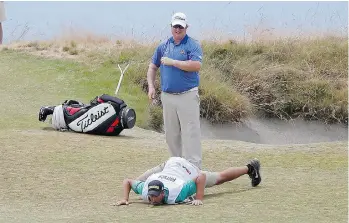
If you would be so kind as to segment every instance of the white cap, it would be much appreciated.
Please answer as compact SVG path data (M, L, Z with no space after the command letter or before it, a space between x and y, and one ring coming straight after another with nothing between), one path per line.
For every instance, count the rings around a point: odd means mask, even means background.
M187 27L187 19L185 14L180 12L175 13L172 17L171 24L172 26L176 25L180 25L184 27Z

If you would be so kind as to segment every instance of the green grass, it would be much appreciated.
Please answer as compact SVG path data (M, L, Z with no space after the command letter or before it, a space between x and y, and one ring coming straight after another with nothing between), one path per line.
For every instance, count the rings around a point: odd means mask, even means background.
M206 194L203 207L193 207L184 205L153 207L143 203L131 192L131 205L126 207L114 207L109 205L120 199L122 190L121 183L125 177L133 178L167 158L164 140L153 138L148 134L139 134L139 132L125 131L122 137L104 137L70 133L65 133L36 129L38 130L1 131L1 144L0 173L3 179L0 184L1 200L0 212L5 214L0 215L0 222L36 222L41 221L68 222L130 222L134 221L151 222L167 221L172 222L229 222L233 220L239 222L347 222L347 164L346 143L335 143L281 147L256 145L255 144L208 140L203 142L204 152L204 169L221 170L229 166L243 165L250 158L257 157L261 160L263 181L260 186L252 189L247 175L231 182L205 190Z
M4 128L22 128L32 124L28 121L35 119L41 106L46 105L56 105L60 104L67 99L75 99L87 103L95 97L104 93L114 95L115 90L120 77L120 72L116 66L108 66L92 67L76 62L71 62L67 60L49 59L45 59L35 56L29 56L21 53L17 53L10 51L1 51L0 65L1 79L3 86L0 90L4 96L13 89L17 91L10 97L3 97L2 102L8 106L1 106L0 111L3 116L0 123ZM144 126L147 121L145 112L146 112L148 101L146 95L141 92L141 89L130 82L130 73L126 72L120 89L117 96L124 100L128 105L137 111L137 120L136 125L140 126ZM11 118L20 116L27 117L24 122L19 122ZM38 126L39 122L34 124Z
M40 106L60 103L66 99L77 99L85 102L102 93L113 94L120 74L112 64L100 66L56 59L46 59L11 51L0 51L0 72L2 104L1 108L0 131L0 222L176 222L343 222L347 222L348 206L348 165L347 142L339 142L283 146L261 145L235 141L203 140L203 167L208 170L219 171L231 166L244 165L247 160L256 157L261 160L263 181L257 188L251 188L248 177L244 176L232 182L207 189L203 207L193 207L185 205L154 207L143 203L132 193L130 206L116 207L109 205L121 199L122 179L136 177L148 168L152 167L168 158L164 136L160 134L138 128L123 131L119 137L108 137L55 131L37 120L37 113ZM138 112L137 126L147 122L147 98L140 88L131 83L138 69L132 68L126 76L120 91L120 97L125 99Z

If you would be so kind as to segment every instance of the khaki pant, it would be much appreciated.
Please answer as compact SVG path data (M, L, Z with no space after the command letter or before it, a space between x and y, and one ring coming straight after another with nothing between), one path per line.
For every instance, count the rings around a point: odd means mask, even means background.
M4 3L3 1L0 1L0 23L6 20L6 16L5 12Z
M191 91L181 94L171 94L162 92L161 97L163 108L164 127L166 139L171 156L180 157L184 158L201 169L202 163L201 133L200 128L200 106L199 108L200 101L198 91Z

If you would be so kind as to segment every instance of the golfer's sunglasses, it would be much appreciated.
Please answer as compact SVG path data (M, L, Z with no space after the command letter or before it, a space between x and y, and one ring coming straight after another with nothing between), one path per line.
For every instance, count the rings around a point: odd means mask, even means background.
M184 29L184 27L180 25L173 25L175 26L171 26L175 29L179 28L180 29Z

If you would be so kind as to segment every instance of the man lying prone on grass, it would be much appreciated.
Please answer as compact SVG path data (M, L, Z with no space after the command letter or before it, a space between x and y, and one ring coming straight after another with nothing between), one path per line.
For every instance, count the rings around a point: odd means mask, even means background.
M123 199L117 202L116 205L129 205L129 194L132 189L137 194L141 195L143 200L153 205L170 204L175 204L187 202L193 205L202 205L203 203L204 191L205 187L210 187L231 181L243 175L248 174L251 179L251 183L253 187L257 186L261 181L260 170L260 162L256 159L251 160L246 166L238 167L231 167L221 172L212 172L202 171L185 159L178 157L171 157L164 163L156 167L151 175L147 172L145 173L136 180L130 179L125 179L123 182ZM195 194L196 194L195 199L190 199Z

